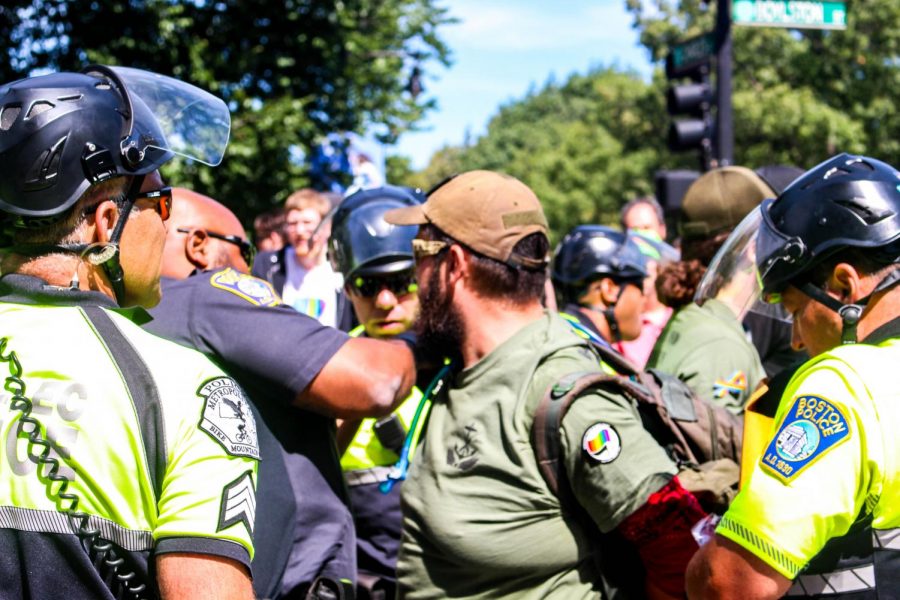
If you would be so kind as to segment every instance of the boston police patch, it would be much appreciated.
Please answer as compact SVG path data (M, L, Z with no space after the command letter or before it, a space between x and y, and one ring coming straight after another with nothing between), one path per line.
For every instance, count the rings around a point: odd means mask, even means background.
M816 396L800 396L794 400L774 438L770 443L761 460L762 467L783 482L788 483L808 466L849 436L849 426L846 418L839 408L830 401Z
M255 420L243 391L235 381L228 377L218 377L208 381L199 388L198 394L205 399L200 427L222 445L230 455L260 459Z
M228 291L254 304L262 306L275 306L281 304L280 298L269 283L255 277L241 273L231 268L227 268L215 273L209 281L213 287Z

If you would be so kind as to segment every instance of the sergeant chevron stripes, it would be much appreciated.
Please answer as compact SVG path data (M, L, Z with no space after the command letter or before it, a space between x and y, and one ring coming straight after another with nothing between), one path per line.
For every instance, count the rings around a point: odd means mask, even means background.
M223 491L218 527L217 531L221 531L240 522L244 523L249 533L253 533L255 521L256 500L255 489L252 477L252 472L248 471L225 487Z

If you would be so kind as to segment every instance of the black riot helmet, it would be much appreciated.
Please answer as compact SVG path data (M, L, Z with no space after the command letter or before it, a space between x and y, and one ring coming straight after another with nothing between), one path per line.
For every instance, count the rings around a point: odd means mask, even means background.
M421 190L395 186L384 186L355 192L342 201L333 217L331 235L328 244L328 253L333 268L344 275L345 280L350 281L359 276L384 275L411 269L415 266L412 249L412 239L417 235L417 226L398 226L387 223L382 216L389 210L421 204L426 199Z
M552 261L551 278L561 303L576 302L591 282L600 278L608 277L619 283L628 282L641 283L647 275L645 258L636 243L624 233L599 225L580 225L568 233L557 247Z
M213 166L221 161L230 131L230 113L223 101L189 84L137 68L90 66L81 73L64 72L27 78L0 86L0 211L12 217L15 227L41 227L62 218L91 186L122 175L133 177L110 243L101 249L72 246L17 246L16 253L36 255L52 251L91 252L105 268L120 300L122 274L118 262L118 242L142 179L177 154Z
M788 283L838 313L843 321L842 342L856 342L856 325L872 295L885 290L900 282L900 270L891 271L876 287L872 294L852 304L844 304L826 293L817 282L810 281L815 268L837 254L850 249L862 249L873 263L886 266L900 262L900 173L888 164L868 157L840 154L816 166L797 179L776 199L766 200L745 218L722 248L705 276L704 281L733 281L735 269L724 265L739 264L754 264L757 272L746 283L756 282L757 293L748 295L748 304L777 302Z
M762 208L762 220L757 248L757 262L763 275L764 291L781 291L786 284L799 278L813 267L839 251L852 247L869 249L886 265L897 261L900 236L900 175L892 166L872 158L842 154L826 161L810 170L785 190L777 200L765 202Z
M28 78L0 86L0 210L19 217L51 219L62 214L75 203L90 186L116 176L149 174L178 153L210 165L220 162L230 129L229 112L222 101L188 84L149 72L121 67L91 66L82 73L58 73Z

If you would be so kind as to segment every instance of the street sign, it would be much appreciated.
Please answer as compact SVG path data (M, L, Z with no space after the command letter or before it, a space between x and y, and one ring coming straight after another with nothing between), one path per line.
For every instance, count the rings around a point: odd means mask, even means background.
M804 1L782 0L733 0L733 22L738 25L783 27L787 28L846 29L846 1Z
M696 70L699 66L707 64L715 53L715 37L713 33L706 33L690 39L673 46L669 54L666 58L666 75L670 78L688 75Z

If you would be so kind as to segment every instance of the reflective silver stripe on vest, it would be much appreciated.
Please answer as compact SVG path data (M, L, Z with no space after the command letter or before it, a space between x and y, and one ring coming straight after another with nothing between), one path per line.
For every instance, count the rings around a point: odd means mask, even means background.
M823 574L798 576L786 596L802 596L838 594L875 589L875 572L874 565L867 565L862 567L854 568Z
M895 550L900 550L900 528L894 528L896 529L882 530L877 530L873 529L873 543L876 548Z
M67 516L59 512L8 506L1 506L0 511L0 528L39 533L75 534L75 523L71 524ZM137 531L127 529L109 520L94 516L89 516L88 527L99 530L101 537L114 543L128 551L144 551L152 549L153 545L152 534L148 531Z
M372 468L349 471L344 473L347 485L352 487L362 485L378 483L386 481L390 472L392 471L393 467L377 466Z

